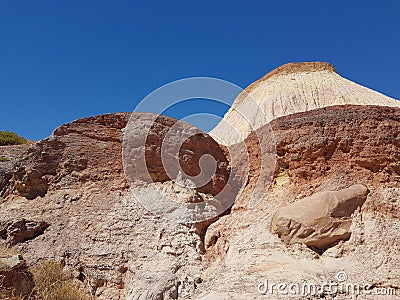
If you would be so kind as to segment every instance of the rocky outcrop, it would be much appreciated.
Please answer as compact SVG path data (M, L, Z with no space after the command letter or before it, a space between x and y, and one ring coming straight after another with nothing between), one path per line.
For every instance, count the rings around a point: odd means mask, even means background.
M122 143L123 131L131 115L122 113L87 118L64 125L55 130L52 136L31 146L17 161L0 208L1 235L5 241L19 249L30 264L43 259L55 259L63 261L68 269L72 270L78 279L83 281L99 299L158 299L169 296L173 299L188 297L194 293L194 281L201 268L201 261L204 251L203 234L209 223L202 223L199 227L189 224L179 224L165 220L149 211L129 191L122 164ZM201 159L206 153L217 159L217 175L196 190L192 188L188 190L183 184L187 178L183 175L167 173L160 159L162 138L178 120L166 117L159 117L148 135L141 135L142 126L151 114L132 114L132 120L139 128L132 135L145 142L146 174L162 189L169 190L182 203L197 203L217 193L224 185L224 178L229 175L228 162L222 148L205 133L198 132L183 143L175 157L189 177L200 175ZM146 195L148 190L146 185L142 185L140 191ZM140 174L136 171L133 181L140 181Z
M8 193L14 192L28 199L34 199L38 197L44 197L48 191L56 190L66 186L77 187L83 182L92 181L92 182L117 178L124 181L121 158L115 155L120 152L122 136L121 130L126 126L130 113L119 113L111 115L104 115L83 119L58 127L50 137L34 144L21 156L15 165L8 189Z
M32 291L34 286L33 281L32 275L29 271L27 266L21 255L17 254L4 253L0 253L0 296L10 295L19 296L25 299L32 295Z
M6 192L9 182L12 176L14 166L19 157L29 148L30 144L25 144L23 145L1 146L0 149L0 198Z
M44 233L45 229L50 225L43 221L34 221L22 219L20 220L13 220L0 225L0 237L10 246L14 246L15 244L23 242L34 238Z
M148 182L164 182L174 180L180 175L182 180L188 179L192 180L198 192L214 195L217 195L225 186L228 180L229 174L228 161L226 155L220 145L216 142L207 134L201 131L195 127L184 122L172 118L150 114L142 114L138 119L133 116L132 125L127 128L128 132L125 133L124 158L127 162L125 171L128 177L131 181L140 180ZM213 160L201 165L201 159L205 156L210 156ZM145 163L138 159L144 157ZM211 165L215 161L215 166Z
M374 105L400 107L400 102L389 97L355 83L340 76L331 64L320 62L306 62L304 63L292 63L286 64L272 71L248 87L237 97L229 111L225 115L223 119L210 133L213 137L227 145L233 144L244 140L250 132L255 130L277 118L297 113L330 106L351 104L356 105Z
M319 187L323 190L333 190L342 189L358 182L367 186L373 185L380 186L384 184L394 188L400 179L399 156L399 144L400 116L399 109L389 107L345 105L314 110L310 112L300 113L277 119L253 133L245 140L249 154L249 158L251 167L249 176L250 180L248 188L257 193L250 193L235 203L237 207L248 204L248 198L261 196L257 192L264 193L266 187L260 182L259 177L262 167L262 161L260 157L260 140L265 139L270 139L272 127L276 149L275 183L279 184L289 182L293 190L293 197L300 196L308 196L317 191Z
M398 249L400 249L399 235L400 179L398 165L400 157L400 109L387 107L343 105L294 114L274 120L270 126L260 128L245 140L250 160L249 181L243 193L233 206L230 214L219 219L208 228L205 239L206 251L205 268L201 275L203 283L198 286L199 295L228 299L233 295L239 299L250 299L258 297L257 284L267 279L270 283L289 282L300 283L304 281L318 283L334 280L338 272L346 272L349 282L360 284L367 282L378 287L400 288L394 274L400 274ZM269 138L271 127L275 136L277 161L273 183L266 187L260 179L262 167L260 140ZM334 195L326 192L343 190L355 184L361 184L371 190L365 201L366 189L359 186L353 194L362 196L352 206L338 212L342 217L325 218ZM270 229L281 213L289 213L292 221L288 227L283 226L278 230L284 242ZM318 232L323 222L333 234L325 236L324 230ZM304 232L304 238L299 231L316 225L316 232ZM310 240L309 246L314 247L315 252L304 244L308 236ZM346 194L337 199L353 199L345 190ZM346 299L345 295L335 294L337 299ZM268 298L275 299L275 295L268 294ZM362 208L353 210L363 202ZM318 206L327 210L317 210ZM324 238L334 236L334 240ZM296 225L302 223L296 231ZM318 220L318 214L323 218Z
M273 219L271 227L272 232L277 234L285 244L298 243L302 243L313 249L319 251L323 251L341 241L345 241L349 239L351 234L352 215L356 209L361 207L365 201L369 191L364 185L354 185L348 188L338 191L334 191L320 192L313 195L297 201L279 209Z
M220 199L216 200L227 189L230 172L226 155L222 147L208 135L202 132L197 128L184 122L167 117L150 114L142 114L139 120L133 116L125 131L123 149L123 154L125 173L133 194L145 207L157 215L186 224L194 224L217 217L230 207L231 203L224 206ZM200 226L202 232L207 222ZM201 215L204 211L208 212L206 216Z
M51 137L33 145L7 167L0 204L1 236L21 252L29 264L44 259L58 259L99 299L254 299L260 297L257 286L267 278L272 282L317 283L332 281L339 271L346 272L351 283L367 283L374 287L399 287L400 261L400 225L399 152L400 109L384 106L394 103L386 97L348 82L335 73L331 66L324 64L297 64L281 68L250 89L250 93L263 92L269 97L270 85L284 92L271 107L265 106L266 111L289 114L275 119L268 125L256 123L261 126L241 143L230 147L219 146L209 135L184 126L174 119L146 114L112 114L82 119L59 127ZM154 188L180 205L203 207L230 185L234 161L246 175L242 192L232 206L216 217L200 226L194 222L173 222L145 207L142 200L147 199L166 212L170 208L159 204ZM278 232L285 243L269 229L278 211L300 225L301 229L314 228L307 242L295 233L293 241L285 236L293 233L291 225ZM354 99L355 94L364 105L347 105L331 106L293 114L302 103L310 109L314 108L306 99L314 99L317 107ZM324 192L342 190L359 183L371 190L365 201L365 189L358 185L353 192L361 198L352 203L352 187L350 195ZM123 165L123 137L126 133L132 140L128 144L127 169ZM289 207L313 202L307 213L301 206L296 214ZM212 168L217 171L210 178L199 176ZM246 104L255 121L262 114L252 111L253 106ZM338 299L349 299L347 294L330 295ZM320 211L315 206L329 210L319 218ZM313 252L306 244L319 250Z

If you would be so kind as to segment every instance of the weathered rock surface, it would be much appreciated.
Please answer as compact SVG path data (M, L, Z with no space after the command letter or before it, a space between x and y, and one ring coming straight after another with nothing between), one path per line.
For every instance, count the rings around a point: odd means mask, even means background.
M377 93L349 85L327 66L317 71L304 69L272 75L260 84L277 81L277 86L287 89L287 95L299 102L304 91L311 93L317 104L320 99L327 105L335 103L334 99L351 99L355 96L382 106L348 105L332 106L294 114L286 101L286 116L274 119L269 127L263 125L245 139L248 153L236 154L248 156L250 162L245 190L226 214L199 228L167 221L145 209L129 190L122 163L122 136L131 114L112 114L82 119L59 127L51 137L33 145L6 168L0 203L0 223L2 227L2 244L13 240L12 227L20 228L18 232L34 232L32 238L18 240L15 246L30 264L49 257L61 260L81 280L91 287L91 292L99 299L259 299L257 286L267 278L272 282L300 283L304 281L319 283L334 279L338 271L345 271L351 283L367 283L374 287L400 288L398 279L400 275L400 168L400 112L399 108L385 107L387 98ZM269 229L274 217L280 209L317 193L344 189L360 183L370 190L365 203L351 214L350 236L348 240L335 243L324 252L316 253L301 243L285 243ZM218 145L204 132L187 141L177 157L191 177L201 171L200 159L205 153L216 157L218 174L200 190L189 191L185 185L186 177L178 173L170 177L160 163L160 138L177 121L163 116L155 126L144 148L147 154L150 179L162 189L171 192L180 203L197 203L219 191L229 173L234 153L225 154L226 148ZM276 148L277 163L265 175L263 165L273 164L269 156L273 152ZM133 114L139 131L148 114ZM26 230L14 225L22 220L36 221L35 225L25 221ZM260 150L260 145L267 145L272 140L277 141L275 147ZM307 86L315 86L318 90L296 90L303 84ZM335 299L349 299L348 295L334 294ZM148 190L147 183L141 182L143 196ZM46 229L37 231L41 222L49 225ZM264 184L270 176L274 179L271 186ZM290 76L294 76L293 84L289 85ZM263 150L269 159L262 159ZM271 127L276 138L271 139ZM327 87L335 88L329 94ZM314 79L309 85L309 75ZM278 295L268 295L269 300ZM281 104L275 103L274 110Z
M273 233L276 233L285 244L298 243L302 243L313 249L323 251L334 245L339 241L345 241L349 239L351 235L350 229L352 222L351 217L355 210L363 205L369 192L367 188L363 185L352 185L351 187L338 191L332 191L320 192L313 195L297 201L279 209L273 219L271 227Z
M328 63L318 62L307 62L303 63L291 63L280 66L246 88L236 99L220 123L209 134L226 145L233 144L244 140L250 132L255 130L273 120L280 117L292 114L330 106L351 104L356 105L374 105L400 107L400 101L396 100L346 79L337 74L335 68Z
M30 144L24 144L26 145L0 146L0 157L3 158L0 162L0 198L5 192L7 187L12 176L14 164L18 160L19 156L27 150L30 146Z
M223 149L208 135L202 132L197 128L182 121L152 114L143 114L140 120L132 119L125 130L123 154L125 173L133 193L145 207L161 217L177 220L182 223L194 223L216 217L230 207L229 205L219 210L222 202L215 199L227 185L230 173L228 161ZM204 206L209 207L210 217L205 218L200 214L206 210ZM207 222L205 222L201 227L207 226Z
M200 273L203 248L202 230L207 224L198 227L166 221L143 208L140 202L131 195L124 175L122 161L122 135L130 115L121 113L87 118L64 125L55 130L52 136L31 146L14 165L13 173L0 207L1 236L4 243L13 244L22 252L29 263L34 263L41 259L52 258L64 261L67 268L72 270L80 280L89 281L92 293L100 299L161 299L168 296L172 299L188 297L194 293L194 276ZM201 154L208 153L219 159L217 177L197 192L185 193L181 187L180 196L181 202L190 201L192 196L217 193L228 171L227 161L219 145L203 133L199 133L185 142L178 156L189 175L197 175ZM175 183L167 176L160 163L160 148L159 139L176 120L166 117L160 117L147 140L147 156L150 176L167 189ZM139 127L150 114L133 114L134 121Z
M15 165L9 188L7 193L15 192L28 199L45 196L48 191L60 189L61 186L78 187L83 183L89 181L93 182L111 179L110 183L118 182L119 188L123 179L122 170L122 158L114 154L120 153L121 131L126 125L130 114L126 113L112 114L78 120L72 123L61 126L55 130L52 136L34 144L21 157Z
M249 135L245 142L249 151L250 164L249 189L257 191L249 195L255 197L262 196L266 187L261 184L256 190L262 165L259 146L261 139L270 139L271 126L275 138L277 159L275 169L275 183L279 185L289 182L293 192L293 196L308 196L317 191L319 186L322 190L334 190L346 188L352 184L361 183L368 187L372 185L380 187L384 185L396 187L400 179L399 155L399 136L400 120L399 109L386 107L345 105L314 110L310 112L298 113L272 121L270 126L264 127ZM244 197L235 203L235 207L247 206L249 197Z
M34 221L22 219L20 220L12 220L6 223L0 224L0 237L6 241L9 246L14 246L15 244L23 242L34 238L44 233L45 229L50 225L43 221Z
M0 293L7 293L26 298L31 295L33 287L33 281L32 274L28 270L27 266L21 255L17 254L13 255L9 253L0 253Z
M198 288L199 298L209 296L203 299L253 299L261 297L257 290L257 285L267 279L272 283L301 283L305 281L318 284L335 279L338 272L343 271L348 275L348 282L360 285L367 282L375 287L395 288L399 294L400 254L400 175L398 165L400 154L400 110L395 108L372 106L357 106L347 105L319 109L278 118L271 123L277 144L277 163L272 186L257 189L261 162L258 148L259 140L269 135L270 128L261 128L246 139L251 163L249 182L243 194L232 207L230 214L221 218L208 228L205 239L206 253L204 270L201 275L203 282ZM340 241L320 254L299 243L285 245L277 235L271 232L270 227L277 212L284 207L320 192L341 190L359 183L371 190L360 210L356 209L351 217L350 234L348 241ZM263 296L272 299L296 298L296 295L280 295L276 293ZM346 295L334 294L335 299L349 299ZM255 207L248 207L254 197L258 203ZM304 212L299 209L299 217Z

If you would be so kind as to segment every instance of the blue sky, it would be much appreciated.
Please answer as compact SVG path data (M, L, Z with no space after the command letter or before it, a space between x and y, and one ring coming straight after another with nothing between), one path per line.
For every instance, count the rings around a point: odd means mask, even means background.
M155 89L174 80L195 76L211 76L232 82L243 88L277 66L290 61L329 61L345 77L396 98L400 98L399 72L400 68L400 1L206 1L119 1L83 0L54 1L0 0L0 130L8 129L31 139L39 139L49 136L55 127L81 117L120 111L132 111L138 102ZM170 114L177 117L206 110L222 115L227 108L192 100L189 105L170 110Z

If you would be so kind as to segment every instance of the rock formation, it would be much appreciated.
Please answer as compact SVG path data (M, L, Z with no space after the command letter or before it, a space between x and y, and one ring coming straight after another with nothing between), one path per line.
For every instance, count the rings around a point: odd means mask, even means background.
M32 274L28 270L27 266L21 255L17 254L9 253L2 248L0 248L3 252L0 252L0 297L7 292L12 293L16 296L22 297L26 299L31 295L33 288L33 281Z
M348 80L340 76L331 64L320 62L308 62L304 63L290 63L283 65L272 71L246 88L237 98L222 120L209 134L228 145L239 142L246 138L250 132L255 130L276 118L292 114L330 106L351 104L358 105L378 105L396 107L400 107L400 102L396 100ZM230 130L232 126L236 130Z
M0 147L0 154L11 158L0 163L0 244L14 245L30 265L47 258L59 260L99 299L257 299L260 295L257 286L267 278L272 282L300 283L304 281L319 283L335 279L338 272L346 272L350 283L367 283L374 288L396 288L400 294L400 214L400 166L400 110L394 100L344 79L335 73L332 66L320 63L287 65L277 69L247 89L261 108L237 100L231 110L244 104L253 115L253 132L229 111L226 119L238 126L243 142L229 147L221 146L207 134L195 130L172 118L142 113L117 113L82 119L60 126L49 138L28 146ZM203 222L173 222L145 208L141 197L157 202L152 192L154 187L172 197L179 204L204 206L225 189L238 196L234 204L210 220ZM234 164L247 173L243 191L239 192L229 179L234 171ZM228 134L222 138L221 126L212 132L228 145L236 141ZM216 172L206 183L200 173L211 168ZM170 128L182 128L193 135L185 139ZM123 135L130 137L128 144L130 150L123 155ZM273 120L266 125L261 115L262 110ZM330 295L336 299L349 299L348 295L338 293ZM167 139L169 145L166 150L162 144ZM177 161L182 170L174 168ZM148 126L148 119L156 121ZM123 166L123 157L129 161ZM278 295L268 295L269 300ZM214 158L205 161L204 156Z
M233 294L236 299L251 299L257 295L256 284L268 279L273 283L304 282L321 283L329 280L334 281L338 272L346 272L349 282L359 284L367 282L375 287L385 287L400 288L397 277L400 272L399 242L400 174L398 163L400 156L400 109L390 107L345 105L319 109L278 118L271 122L277 145L277 162L273 184L268 188L259 188L260 161L257 144L262 137L269 134L270 127L261 127L246 139L251 163L249 181L243 194L234 204L229 215L222 217L208 228L205 239L207 268L202 272L203 283L200 288L205 299L229 299ZM356 209L351 216L350 235L348 241L339 241L325 251L313 251L301 243L285 245L277 235L270 230L274 218L282 208L306 201L306 197L318 197L329 191L339 191L359 183L371 190L360 210ZM254 197L260 202L253 208L248 207ZM334 294L339 299L347 299L345 295ZM268 294L269 299L275 299L275 295ZM302 217L302 210L295 216Z
M22 144L24 145L1 146L0 149L0 157L4 158L0 163L0 198L4 194L9 181L11 179L13 171L13 167L15 163L18 159L21 154L25 152L30 145L28 144Z
M44 233L44 230L50 225L43 221L39 222L34 221L30 221L23 219L19 220L14 220L10 222L0 225L0 235L6 242L10 246L32 239L39 235Z
M334 245L339 241L345 241L349 239L351 235L350 227L352 223L351 217L355 210L361 207L365 201L369 191L364 185L356 184L348 188L338 191L334 191L320 192L313 195L297 201L279 209L273 219L271 227L273 233L276 233L286 244L293 243L302 243L313 249L323 251Z
M200 272L204 229L210 223L194 224L180 224L166 220L146 210L138 200L133 197L129 191L122 164L122 132L131 116L140 129L151 114L124 114L120 113L82 119L57 128L52 136L31 146L13 163L11 179L7 183L0 211L0 236L4 242L21 250L29 264L43 259L54 258L63 262L69 268L75 271L77 278L88 282L92 293L103 299L156 299L189 295L194 293L194 276ZM160 138L177 120L167 117L159 117L147 139L145 152L148 166L148 176L163 188L179 190L179 202L200 202L219 191L223 186L228 171L227 160L222 149L206 133L198 133L186 141L178 154L178 161L182 162L187 175L198 175L201 154L210 154L218 160L216 177L197 191L190 193L169 178L160 161ZM145 184L140 191L147 194L148 190Z

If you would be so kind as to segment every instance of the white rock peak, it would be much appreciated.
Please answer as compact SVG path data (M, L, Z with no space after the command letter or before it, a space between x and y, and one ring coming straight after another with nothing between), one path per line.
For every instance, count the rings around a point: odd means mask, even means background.
M344 78L338 74L331 64L324 62L304 62L300 63L290 63L280 66L249 86L237 97L229 110L221 121L210 133L216 140L226 145L234 144L245 139L251 131L255 130L276 118L300 112L308 111L329 106L350 104L355 105L374 105L400 107L400 101L394 99Z

